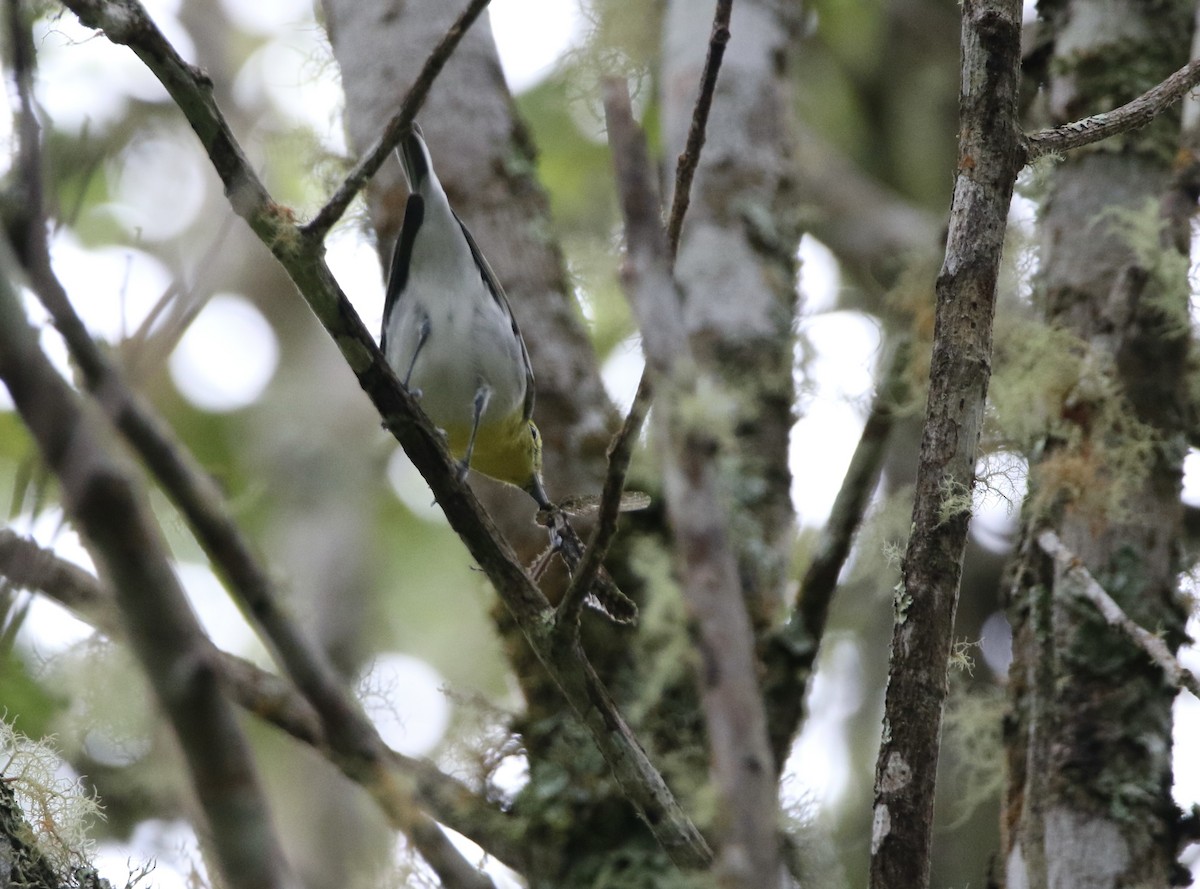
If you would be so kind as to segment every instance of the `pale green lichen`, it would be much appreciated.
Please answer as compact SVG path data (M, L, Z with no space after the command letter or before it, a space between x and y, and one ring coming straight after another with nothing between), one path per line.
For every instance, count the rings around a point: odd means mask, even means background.
M1003 692L993 688L966 688L963 683L954 682L943 716L943 745L954 788L951 823L941 826L941 830L955 830L963 826L979 807L997 799L1003 786L1004 774L1001 726L1006 704Z
M65 878L76 869L88 867L95 844L89 834L96 821L104 818L99 801L79 780L62 777L63 762L51 737L35 741L16 730L12 725L0 720L0 777L12 790L30 831L30 836L22 838L37 848L45 860Z

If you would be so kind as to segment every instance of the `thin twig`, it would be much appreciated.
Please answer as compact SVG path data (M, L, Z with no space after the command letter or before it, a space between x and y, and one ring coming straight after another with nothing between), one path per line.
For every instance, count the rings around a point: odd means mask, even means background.
M107 450L96 418L84 412L76 396L49 363L25 317L10 277L15 271L15 261L6 245L0 245L0 375L43 457L61 483L66 508L112 582L131 644L180 742L226 884L232 887L296 887L276 837L254 766L253 754L233 710L220 691L206 639L170 566L146 496L132 473Z
M1200 700L1200 677L1183 665L1160 636L1150 632L1130 618L1094 577L1080 559L1066 547L1054 531L1046 530L1037 535L1038 546L1049 556L1054 559L1056 567L1068 581L1073 581L1073 588L1093 605L1108 624L1120 630L1160 668L1168 682L1176 689L1186 690Z
M683 223L690 201L691 186L705 140L707 122L724 53L730 37L729 27L733 0L717 0L709 46L701 77L699 92L694 108L684 150L678 157L674 195L667 228L667 236L670 260L673 265L677 253Z
M255 175L212 98L211 84L177 55L136 0L63 0L86 25L102 30L115 42L129 44L166 88L197 134L225 187L233 206L275 256L334 341L390 430L428 483L450 524L491 582L527 640L595 741L627 798L635 806L672 860L682 867L701 867L711 862L711 850L662 779L579 648L560 650L551 644L552 610L467 484L458 479L457 468L442 438L411 395L403 389L363 322L338 285L320 253L293 222L291 211L275 203Z
M374 175L411 125L437 77L466 32L487 6L490 0L471 0L429 55L417 77L402 100L399 110L390 118L380 135L313 219L300 228L305 237L317 241L323 240L327 233L342 216L353 199Z
M352 767L352 763L344 759L335 762L347 778L365 787L372 794L388 793L398 795L394 803L384 808L387 813L406 812L409 816L406 825L393 818L392 825L399 830L411 823L415 802L443 823L480 845L489 854L518 871L526 865L526 850L509 815L459 781L440 771L433 763L388 751L389 780L382 786L369 785L377 776ZM112 593L93 575L10 529L0 529L0 576L15 588L38 593L60 604L111 638L122 639L124 634ZM319 714L290 682L240 657L213 648L213 660L223 687L241 708L327 756L331 752Z
M1025 163L1030 163L1045 155L1063 152L1097 142L1115 135L1145 126L1180 99L1200 82L1200 61L1192 61L1163 81L1140 96L1116 109L1028 135Z
M650 405L651 391L647 378L643 375L629 412L621 428L614 437L608 449L608 466L595 527L571 582L556 611L555 621L558 628L570 628L570 632L578 633L580 610L601 572L604 559L616 531L626 477L634 446ZM607 609L609 603L601 600ZM561 536L562 528L556 530Z
M897 343L885 370L845 476L810 563L801 582L788 622L769 636L765 654L764 697L767 701L772 749L777 765L782 766L802 716L806 690L819 649L830 605L856 533L879 478L898 404L903 404L908 398L907 374L912 342L905 338Z

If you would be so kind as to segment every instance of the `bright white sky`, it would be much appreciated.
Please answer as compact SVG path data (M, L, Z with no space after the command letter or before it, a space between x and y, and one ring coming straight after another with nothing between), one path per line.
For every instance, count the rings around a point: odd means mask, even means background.
M828 513L856 443L871 393L881 334L876 323L859 312L833 311L839 282L834 261L824 246L806 237L801 249L805 317L800 324L814 351L810 363L813 386L804 399L792 439L793 499L803 524L819 526ZM240 95L269 94L282 115L308 126L333 149L344 151L339 112L341 90L321 61L325 53L309 0L221 0L229 15L243 27L272 39L240 73L234 87ZM171 356L168 369L182 394L204 410L234 410L253 402L270 381L278 358L274 334L256 308L238 293L214 296ZM132 55L82 30L68 14L40 37L41 103L60 127L104 126L119 118L129 97L159 98L163 90ZM170 240L186 227L201 202L200 158L194 145L174 145L172 134L152 134L114 171L118 203L101 209L146 239ZM85 249L65 230L54 238L55 263L70 292L88 289L92 297L77 307L93 331L112 340L137 327L169 282L168 272L150 255L134 249ZM849 781L845 721L858 705L860 657L852 640L831 640L824 669L813 688L814 715L795 749L784 797L833 800ZM559 0L493 0L490 14L505 73L515 92L536 83L581 36L586 25L574 2ZM373 689L404 688L377 715L397 748L418 755L433 748L445 729L449 712L440 677L428 664L402 654L380 655L363 684ZM188 861L194 859L195 840L185 824L157 822L143 825L130 844L107 844L100 858L101 872L119 878L129 857L159 856L155 885L184 887ZM375 251L349 226L336 229L328 243L329 264L371 329L377 329L382 309L382 289ZM180 575L217 644L243 653L254 647L251 634L205 565L183 565ZM29 617L23 641L46 655L87 636L87 629L60 610L38 601ZM604 371L605 381L618 404L628 404L641 367L636 349L621 351ZM427 514L428 494L400 453L387 471L396 493L420 514ZM979 502L975 529L985 544L1011 529L1012 517L1005 502ZM56 544L64 555L91 567L83 548L48 514L31 529L40 540ZM146 0L156 20L186 58L192 54L190 41L175 19L178 0ZM1200 757L1176 757L1176 797L1182 806L1200 799ZM1178 749L1191 750L1200 736L1200 704L1185 695L1177 702ZM1200 464L1188 463L1188 496L1200 500ZM147 179L170 183L173 199L166 214L157 189L146 187ZM46 333L46 350L65 369L65 351L55 335ZM0 114L0 138L7 138L10 119ZM230 335L246 341L243 348L227 349ZM31 301L30 317L45 320ZM7 394L0 389L0 409L7 408ZM516 885L498 872L502 885Z

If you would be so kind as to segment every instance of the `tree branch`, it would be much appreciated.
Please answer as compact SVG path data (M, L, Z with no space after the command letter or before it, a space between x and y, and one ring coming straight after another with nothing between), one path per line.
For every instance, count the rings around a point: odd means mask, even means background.
M440 771L433 763L387 751L388 782L369 784L379 776L348 768L348 762L332 756L323 723L314 707L289 682L240 657L213 648L213 658L222 686L240 707L331 759L347 778L363 786L373 796L393 794L393 802L382 807L396 829L408 831L417 806L427 810L438 820L477 843L488 853L518 871L526 866L526 849L509 815L462 783ZM95 576L10 530L0 528L0 576L14 587L34 591L64 606L111 638L125 638L112 594ZM424 858L422 844L414 838L414 845ZM394 816L402 811L407 816L403 824Z
M670 265L674 264L684 220L690 201L691 186L705 140L707 124L720 68L730 36L730 22L733 0L717 0L709 46L701 76L700 86L684 150L679 156L677 162L675 188L667 229Z
M1168 682L1176 689L1186 690L1200 700L1200 678L1181 663L1161 637L1148 631L1126 615L1119 605L1095 579L1080 559L1065 546L1055 532L1047 530L1038 534L1036 539L1040 548L1054 560L1056 568L1081 596L1091 602L1107 623L1121 631L1148 656L1153 663L1161 669Z
M347 176L343 182L314 218L302 228L305 238L320 242L342 216L353 199L374 175L411 125L420 107L424 102L436 78L466 32L487 6L490 0L472 0L430 53L417 77L405 95L398 110L387 123L380 135Z
M713 778L724 815L718 870L730 885L767 888L782 885L777 831L778 805L762 701L757 684L753 636L728 531L726 512L718 495L713 462L721 446L713 426L720 424L721 399L712 380L697 369L684 324L679 291L671 273L668 243L660 221L659 204L644 138L633 118L626 81L609 78L603 86L606 118L625 226L627 263L622 276L643 336L647 367L653 385L663 396L660 415L667 505L682 565L684 596L697 628L697 641L704 666L699 677L710 743Z
M207 79L183 62L135 0L63 0L88 25L102 29L115 42L128 44L165 86L198 135L223 181L233 206L275 256L334 341L391 432L429 484L447 519L498 593L535 652L591 734L626 795L674 861L684 867L704 866L712 854L646 755L579 648L556 650L551 641L552 611L466 483L458 479L456 467L443 440L413 398L405 391L325 264L320 244L293 223L291 211L275 203L250 168L214 101Z
M1192 61L1162 82L1138 97L1116 109L1028 135L1025 163L1030 163L1045 155L1063 152L1097 142L1115 135L1145 126L1180 99L1200 82L1200 61Z
M870 877L870 889L910 889L928 886L930 844L942 709L947 692L947 670L969 521L976 455L990 376L996 286L1014 180L1024 160L1017 120L1021 7L1019 0L965 0L962 11L962 69L960 93L959 159L944 262L936 284L935 331L927 406L918 464L912 525L903 568L903 583L897 592L883 735L876 766Z
M114 585L123 623L162 708L169 717L191 771L192 784L203 809L224 877L230 887L296 887L277 841L254 768L252 752L217 682L211 651L168 562L144 492L131 473L109 453L96 420L83 411L78 400L39 349L36 334L29 326L10 278L15 262L6 245L0 249L0 374L46 462L62 484L64 504Z

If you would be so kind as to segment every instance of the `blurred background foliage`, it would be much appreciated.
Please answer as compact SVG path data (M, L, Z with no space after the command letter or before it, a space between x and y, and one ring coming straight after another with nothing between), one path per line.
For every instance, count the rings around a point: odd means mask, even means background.
M292 606L354 677L379 654L403 654L396 679L409 699L425 688L426 711L400 714L410 751L507 777L498 783L511 792L522 767L499 727L519 701L488 614L494 596L430 501L429 491L379 423L342 359L265 250L233 219L216 176L178 112L131 54L91 34L49 2L41 4L35 37L56 265L81 315L120 359L141 391L224 487L243 526L293 595ZM948 0L810 0L805 30L793 43L797 123L809 137L909 208L941 221L953 181L957 104L959 7ZM523 116L538 147L537 171L550 197L555 226L614 399L627 404L637 375L633 325L618 287L618 217L596 86L596 57L621 58L643 78L637 99L652 140L656 137L653 81L661 39L661 4L629 0L581 0L567 51L536 75L514 73L562 43L534 27L535 17L557 21L568 0L534 7L496 2L502 53ZM306 0L154 0L150 11L185 57L207 70L232 127L276 198L305 218L317 208L350 163L341 129L337 73L316 12ZM877 745L895 569L881 555L907 529L906 485L916 446L914 420L891 459L885 488L900 500L881 507L834 608L807 732L789 784L793 805L818 811L838 853L830 868L855 885L866 870L872 766ZM862 423L879 344L899 313L928 303L932 278L926 261L917 284L814 243L806 244L800 282L806 350L798 353L797 507L802 517L796 560L799 573ZM34 599L13 648L1 660L0 705L27 735L59 732L68 759L95 781L109 813L107 832L128 839L142 818L176 810L138 767L163 740L141 712L113 720L132 697L128 665L108 656L67 613ZM950 720L943 786L951 787L935 871L935 885L982 885L995 844L996 798L954 771L977 766L980 716ZM7 406L0 411L0 494L11 526L87 564L19 421ZM219 644L264 661L181 522L160 497L155 503L186 584ZM382 312L382 273L360 203L329 239L330 265L369 326L377 330ZM967 568L961 637L978 640L995 605L1001 557L976 547ZM281 745L261 736L276 792L291 782ZM985 664L956 683L994 701L995 676ZM30 296L46 349L70 376L64 348ZM804 210L819 224L846 210L813 200ZM957 804L977 794L986 802L973 815ZM85 665L93 682L73 680L68 664ZM12 142L10 115L0 113L0 128ZM28 601L19 596L8 601L11 614ZM88 738L103 723L108 740ZM660 158L667 177L675 159Z

